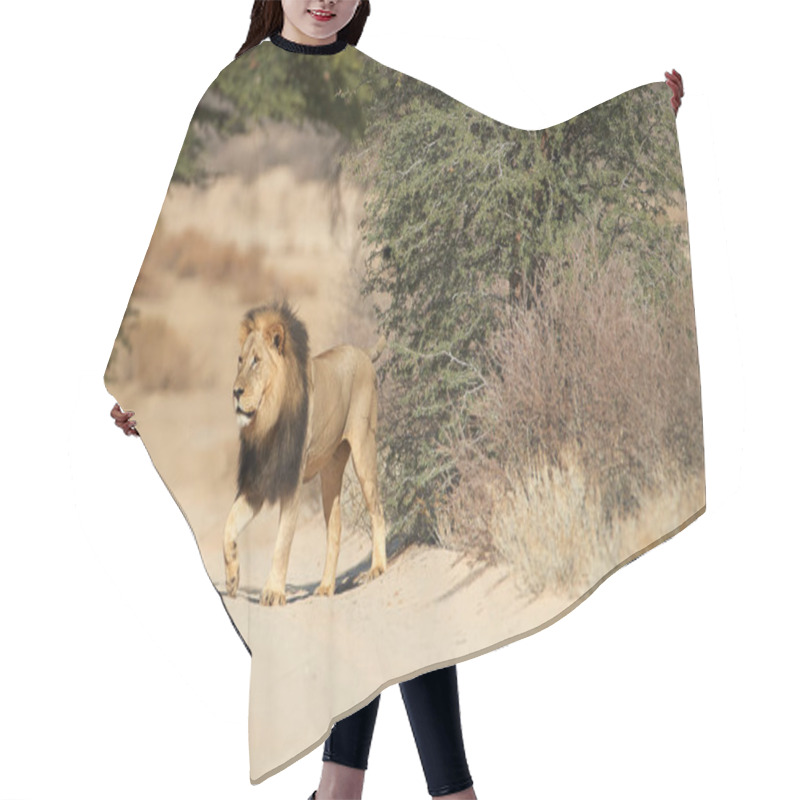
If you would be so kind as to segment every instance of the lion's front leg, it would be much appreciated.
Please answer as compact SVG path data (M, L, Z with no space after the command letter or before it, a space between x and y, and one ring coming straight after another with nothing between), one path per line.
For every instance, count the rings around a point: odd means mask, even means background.
M289 556L296 525L299 510L300 484L288 499L281 500L278 534L269 575L261 594L260 605L285 605L286 601L285 590Z
M320 472L323 507L327 530L325 562L321 581L313 594L319 597L331 597L335 594L336 573L341 543L341 495L343 474L350 456L351 449L348 440L343 440L328 463Z
M226 589L230 597L235 597L238 591L239 579L239 566L237 540L239 535L255 515L254 511L243 495L238 495L234 501L227 518L225 526L223 546L223 552L225 564Z

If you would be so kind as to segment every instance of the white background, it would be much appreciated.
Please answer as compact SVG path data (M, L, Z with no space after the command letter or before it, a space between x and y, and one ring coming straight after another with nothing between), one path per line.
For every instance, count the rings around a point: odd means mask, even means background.
M791 232L797 215L796 92L787 3L669 2L484 3L477 0L376 0L359 48L380 62L416 76L505 123L532 130L553 125L677 68L686 90L677 121L688 206L705 428L708 512L678 536L612 576L584 603L550 629L458 666L464 738L480 800L500 798L797 798L797 512L797 245ZM3 125L2 216L2 424L3 508L0 589L0 800L27 798L307 798L320 778L321 748L255 788L249 784L247 722L250 663L203 568L193 535L138 440L114 428L102 375L162 204L189 121L202 94L236 53L247 32L251 1L50 2L2 6ZM392 685L382 697L363 798L426 798L424 780L398 688Z

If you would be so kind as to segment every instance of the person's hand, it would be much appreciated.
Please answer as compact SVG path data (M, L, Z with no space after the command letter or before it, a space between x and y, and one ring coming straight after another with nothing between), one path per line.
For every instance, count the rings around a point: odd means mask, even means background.
M115 424L123 430L126 435L130 435L141 436L136 428L136 421L132 419L134 411L124 412L117 402L111 410L111 415L115 420Z
M684 95L683 84L681 75L673 68L672 73L666 71L665 73L667 83L673 91L673 96L671 100L671 104L675 115L677 116L678 109L681 104L680 98Z

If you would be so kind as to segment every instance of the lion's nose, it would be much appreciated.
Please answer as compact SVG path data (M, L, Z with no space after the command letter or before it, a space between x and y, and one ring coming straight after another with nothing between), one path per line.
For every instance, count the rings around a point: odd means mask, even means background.
M235 388L233 391L234 398L238 401L238 400L243 393L243 388Z

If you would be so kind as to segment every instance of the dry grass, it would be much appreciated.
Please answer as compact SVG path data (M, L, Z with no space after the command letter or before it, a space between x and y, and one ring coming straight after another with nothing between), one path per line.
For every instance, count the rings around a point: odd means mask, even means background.
M535 596L547 589L563 592L587 591L616 566L672 531L706 502L703 476L697 473L682 475L676 480L659 482L659 489L640 494L640 511L635 515L607 520L599 494L573 456L563 453L561 469L540 462L523 479L508 475L511 488L504 491L496 484L489 487L491 507L487 521L492 535L492 545L499 559L514 565L516 578L522 591ZM439 535L446 547L462 547L461 536L454 536L449 516L441 514Z

